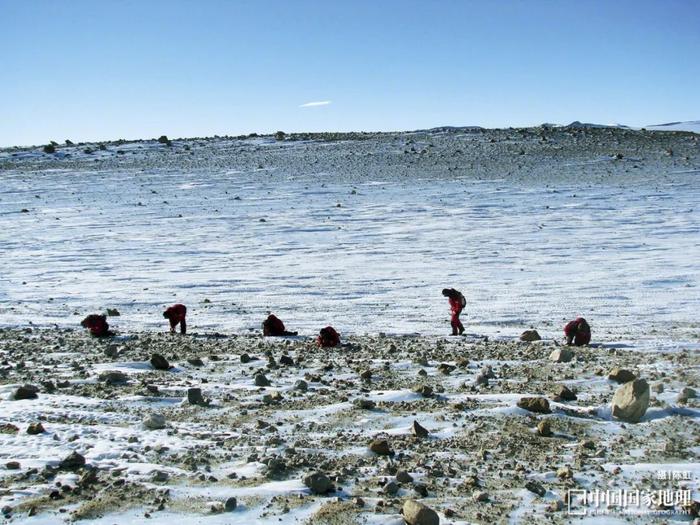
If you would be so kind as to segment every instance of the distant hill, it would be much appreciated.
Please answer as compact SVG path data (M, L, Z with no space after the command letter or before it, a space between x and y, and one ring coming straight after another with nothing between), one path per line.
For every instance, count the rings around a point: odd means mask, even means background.
M669 131L685 131L697 133L700 133L700 120L693 121L672 122L668 123L646 126L646 130Z

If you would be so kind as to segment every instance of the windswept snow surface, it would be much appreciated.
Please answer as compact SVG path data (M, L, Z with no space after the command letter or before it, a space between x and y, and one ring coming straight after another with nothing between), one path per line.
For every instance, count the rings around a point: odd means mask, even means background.
M86 171L4 172L0 189L0 243L4 265L0 280L0 324L8 326L28 324L74 326L88 313L117 307L122 316L111 323L119 331L163 329L162 308L172 302L188 304L191 330L234 332L257 330L267 311L273 311L293 329L309 335L329 323L344 333L408 333L439 334L449 330L446 303L439 290L455 286L467 295L466 323L471 333L513 336L532 324L549 337L559 336L563 320L584 314L600 338L662 332L684 335L697 329L700 240L700 178L697 173L678 173L662 181L652 178L628 187L567 182L559 185L529 185L458 178L451 180L370 180L356 184L336 182L329 173L290 173L274 168L244 172Z

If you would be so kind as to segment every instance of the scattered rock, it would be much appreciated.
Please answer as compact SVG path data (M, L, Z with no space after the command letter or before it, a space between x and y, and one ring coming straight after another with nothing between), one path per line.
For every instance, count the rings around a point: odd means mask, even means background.
M630 423L634 423L639 422L649 406L650 396L650 391L648 383L643 379L636 379L636 380L628 382L619 387L615 393L612 402L612 415L617 418Z
M429 398L433 396L433 388L428 385L418 385L418 386L414 388L414 392L419 394L420 395L425 398Z
M679 394L677 398L677 403L687 403L689 399L693 399L697 397L696 391L692 388L688 387L684 387Z
M539 413L551 413L548 400L542 397L522 397L517 403L518 407L532 412Z
M374 401L367 399L358 398L353 401L353 406L354 406L359 409L367 410L371 410L375 408L376 407L376 403Z
M59 469L64 470L76 470L86 465L85 457L75 451L74 451L63 459L59 464Z
M115 308L107 308L106 313L107 316L113 317L120 316L120 312Z
M566 363L570 362L573 358L574 354L572 350L566 347L561 347L552 351L549 356L549 360L558 363Z
M438 371L444 375L448 375L453 371L457 368L456 367L447 363L441 363L438 367Z
M271 382L267 379L265 375L261 373L259 373L255 375L254 380L254 384L259 387L267 387L271 385Z
M333 485L330 479L324 474L320 472L314 472L304 477L303 480L304 485L308 487L314 494L325 494L328 492L333 490Z
M414 421L412 425L412 430L414 435L419 438L427 438L429 435L429 431L418 423L417 421Z
M413 477L406 471L405 470L401 470L396 473L396 481L400 483L409 483L413 481Z
M563 466L565 467L558 468L556 473L558 478L561 479L572 479L573 477L573 473L572 469L568 466Z
M405 500L402 510L403 517L407 524L412 525L439 525L440 520L438 515L435 511L423 504L414 500Z
M308 384L306 381L302 380L296 380L294 384L294 389L298 391L305 392L306 392L308 388Z
M20 463L16 461L10 461L5 464L5 468L8 470L19 470L21 467Z
M207 403L203 397L201 388L189 388L187 391L187 399L189 404L205 406Z
M30 423L27 429L27 434L32 435L37 435L45 432L45 430L41 422L37 422L35 423Z
M522 333L519 337L520 341L527 342L541 341L541 337L537 331L538 330L530 329L532 330L527 330Z
M143 420L143 424L147 429L151 430L155 430L164 429L166 426L166 421L164 416L160 414L151 414Z
M160 354L154 353L151 357L150 362L151 366L155 369L160 370L170 370L170 365L166 358Z
M27 384L17 388L13 395L13 400L29 400L38 398L38 387L33 385Z
M369 450L379 455L393 455L393 451L392 451L388 440L379 438L372 441L369 446Z
M542 497L546 494L546 490L539 481L531 480L525 484L525 488L531 492L541 497Z
M399 488L398 484L394 481L389 481L383 486L382 490L385 494L390 495L394 495L398 492Z
M360 373L360 378L364 381L368 381L372 379L372 371L370 370L365 370Z
M154 482L161 483L166 482L168 481L170 476L167 472L161 470L157 470L152 473L151 480Z
M194 357L196 358L188 358L187 361L189 364L195 367L200 367L204 366L204 363L202 359L198 357Z
M281 365L288 366L294 366L294 361L292 357L286 354L284 354L280 357L279 361Z
M627 370L616 367L612 369L608 375L608 379L616 382L622 384L632 381L636 378L635 374Z
M107 371L101 373L98 377L98 381L111 385L117 385L124 384L128 382L128 376L124 373L120 371Z
M577 394L564 385L560 385L557 390L555 396L555 401L573 401L577 399Z
M488 493L484 491L478 491L474 493L473 497L474 501L479 502L485 502L489 501L490 498Z
M230 497L225 500L224 505L224 510L227 512L233 512L237 507L237 499L234 497Z
M242 364L246 364L250 362L253 359L247 353L243 353L240 357L240 361Z
M549 420L545 419L541 421L540 421L537 426L537 430L539 435L545 437L551 437L553 434L551 430L551 428Z

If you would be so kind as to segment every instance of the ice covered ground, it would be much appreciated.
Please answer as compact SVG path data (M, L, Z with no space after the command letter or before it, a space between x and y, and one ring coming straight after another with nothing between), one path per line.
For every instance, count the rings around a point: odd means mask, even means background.
M599 340L642 335L657 344L662 339L696 339L698 335L700 235L700 171L691 163L659 173L636 173L630 184L622 176L606 182L592 182L575 174L543 182L512 181L506 176L481 178L468 171L447 178L365 174L358 178L337 180L332 171L293 171L285 167L284 155L303 155L307 144L263 144L257 148L273 149L280 155L251 169L209 171L166 168L90 170L61 169L61 161L40 171L23 171L21 162L2 172L0 192L0 244L5 268L0 276L0 325L75 326L85 313L117 307L122 316L112 322L122 332L162 328L161 308L175 301L189 305L191 330L233 332L257 330L267 311L273 311L302 334L312 334L330 322L342 333L407 333L442 334L449 329L442 287L456 287L467 295L466 321L471 333L512 336L533 325L548 337L558 337L564 320L582 315L589 319ZM614 160L561 160L552 170L607 171ZM140 145L125 145L121 151L149 155ZM645 164L640 158L627 164L642 172Z

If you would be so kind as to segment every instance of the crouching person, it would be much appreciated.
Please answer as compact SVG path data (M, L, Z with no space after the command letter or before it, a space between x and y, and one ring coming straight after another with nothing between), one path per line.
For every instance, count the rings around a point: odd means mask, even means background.
M263 335L272 337L289 336L294 336L298 335L298 332L292 332L286 330L283 322L273 314L270 314L267 318L262 324Z
M109 330L109 326L106 319L106 315L94 314L89 315L81 321L81 326L88 329L91 335L95 337L106 337L113 336L115 333Z
M317 346L324 348L329 348L338 346L340 343L340 337L336 330L332 326L328 326L320 330L320 333L317 339Z
M167 310L163 313L163 317L168 319L170 324L170 332L174 333L178 323L180 326L180 333L184 335L186 332L186 316L187 310L185 305L181 304L175 304L166 309Z
M591 340L591 330L589 325L585 319L581 317L579 317L566 324L564 331L567 345L571 345L580 346L589 344Z

